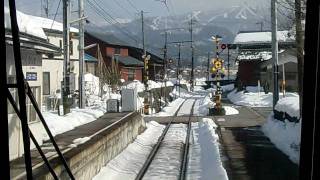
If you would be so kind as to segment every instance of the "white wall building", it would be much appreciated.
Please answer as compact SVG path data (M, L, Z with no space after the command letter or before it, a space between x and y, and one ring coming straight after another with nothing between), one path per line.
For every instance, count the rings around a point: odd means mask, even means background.
M61 50L59 47L49 43L42 28L34 21L34 16L27 15L18 11L17 12L17 20L20 32L21 59L24 76L30 87L33 93L38 105L42 105L42 95L43 89L42 85L44 81L43 78L43 55L49 56L49 57L61 54ZM23 147L23 139L20 120L8 100L8 117L10 160L17 158L22 156L24 152ZM8 84L15 84L16 82L15 62L12 43L11 27L10 22L9 9L5 6L5 17L6 39L6 58L7 80ZM43 138L47 135L28 97L26 100L27 116L29 128L40 145L43 143ZM17 88L8 88L16 101L18 98ZM31 148L35 147L31 142Z
M43 96L43 100L44 110L56 109L57 106L56 95L60 93L61 89L61 85L63 80L63 68L64 70L63 60L64 58L62 53L61 55L57 56L50 57L46 55L43 55L43 83L43 90L42 92ZM74 28L70 28L70 68L71 72L70 87L71 93L78 89L79 75L79 55L78 46L79 42L78 35L78 29ZM49 42L61 48L63 52L63 24L53 20L45 18L39 17L35 17L34 21L41 26Z

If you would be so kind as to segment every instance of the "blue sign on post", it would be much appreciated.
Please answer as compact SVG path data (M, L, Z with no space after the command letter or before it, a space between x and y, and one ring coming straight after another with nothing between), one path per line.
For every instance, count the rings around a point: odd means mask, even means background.
M26 72L26 80L29 81L37 81L37 73L35 72Z

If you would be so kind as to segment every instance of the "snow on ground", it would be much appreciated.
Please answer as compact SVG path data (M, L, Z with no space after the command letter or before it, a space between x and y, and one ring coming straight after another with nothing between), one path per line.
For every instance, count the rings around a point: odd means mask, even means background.
M208 93L205 97L201 98L196 100L193 113L196 116L207 116L209 112L209 108L210 108L214 107L215 103L213 102L212 101ZM223 106L224 110L225 108L226 114L224 115L232 115L239 114L239 111L235 108L232 106Z
M221 88L222 92L226 92L231 91L235 88L234 85L235 84L229 84L227 85L221 86ZM210 88L206 90L214 91L218 88L216 87L218 86L214 85L213 88Z
M184 101L184 99L183 98L179 98L171 102L159 112L152 115L153 116L173 116L179 107Z
M152 121L146 124L147 128L143 133L138 136L133 143L129 144L127 148L125 149L118 155L113 159L107 163L93 179L94 180L127 180L134 179L139 171L143 165L153 147L156 143L162 132L165 126L157 123L157 122Z
M197 100L195 104L193 114L196 116L207 116L209 112L209 108L210 108L214 107L214 103L211 100L210 94L207 94L206 96L202 98Z
M266 123L262 127L262 129L266 136L270 138L271 142L284 153L289 156L289 157L294 163L299 164L299 162L300 156L299 158L300 150L300 142L301 136L300 138L301 128L301 122L297 123L290 122L287 120L284 122L278 120L273 118L273 115L270 115Z
M148 180L169 179L178 179L180 170L181 160L181 154L186 137L186 131L187 129L186 124L172 124L169 129L162 143L162 144L154 158L145 175L143 179Z
M192 123L192 133L190 141L189 161L187 175L188 179L215 180L226 180L228 179L226 171L222 165L219 148L219 138L216 132L216 126L212 119L204 118L198 123ZM164 126L152 121L147 124L147 129L140 135L136 138L137 139L112 160L108 162L92 180L102 180L106 179L119 180L127 179L126 180L134 179L148 156L152 148L156 143L164 128ZM182 148L186 133L186 125L182 124L173 124L164 140L165 143L161 147L145 175L144 179L160 179L168 179L177 178L179 174L180 162L180 148Z
M205 81L207 81L207 78L205 77L201 77L203 78L195 78L195 85L205 85L203 86L207 85Z
M195 100L196 99L187 99L186 101L182 106L177 114L177 116L182 116L189 115L191 112L192 106Z
M234 88L234 84L228 84L230 85L221 86L223 92L232 91Z
M148 80L148 88L149 90L157 88L165 87L165 86L169 87L174 85L171 81L167 81L166 84L163 82L157 82L150 80ZM125 88L132 89L136 88L138 92L142 92L146 89L145 88L144 84L137 80L132 81L134 82L128 84L125 86L122 87Z
M77 147L77 146L86 142L92 138L89 137L85 137L81 138L78 138L72 141L74 142L68 146L70 147Z
M54 136L71 130L78 126L91 122L97 119L101 116L106 112L106 107L101 105L95 105L97 106L88 107L84 109L80 109L76 108L75 109L71 109L71 112L63 116L59 116L57 112L53 112L51 111L47 112L43 112L43 116L51 131Z
M174 98L179 97L186 98L191 97L193 96L191 92L190 94L190 91L183 88L181 88L178 86L176 86L169 95ZM180 92L179 90L180 88Z
M253 87L247 87L248 92L245 93L244 91L237 92L237 90L234 90L227 95L228 99L233 103L237 105L240 105L254 107L272 107L273 97L272 98L272 93L264 94L266 93L257 91L257 88ZM286 92L285 97L296 97L299 96L295 93L287 93ZM279 98L282 98L284 94L280 93L279 93Z
M239 111L233 107L231 106L223 106L223 108L224 108L226 113L224 114L227 115L232 115L239 114Z
M228 177L226 171L223 166L220 156L219 145L219 137L216 131L217 126L212 119L206 118L202 118L201 122L192 123L192 131L190 142L189 157L189 161L187 175L187 179L208 180L228 180Z
M297 123L287 121L289 120L281 121L273 118L273 114L271 114L268 119L266 123L262 126L262 130L266 136L270 138L271 142L284 153L289 156L289 157L294 163L299 164L300 156L299 157L300 152L301 128L301 120ZM300 118L299 107L299 97L286 97L279 100L275 108L279 111L287 112L290 116Z

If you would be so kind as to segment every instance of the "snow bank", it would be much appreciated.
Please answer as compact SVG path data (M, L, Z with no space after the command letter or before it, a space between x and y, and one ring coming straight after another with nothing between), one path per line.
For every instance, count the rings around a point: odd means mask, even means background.
M287 97L280 99L277 103L275 107L276 110L280 112L285 112L292 117L295 117L300 118L299 103L299 97L297 96L293 97Z
M138 92L142 92L146 89L145 88L144 84L137 80L132 81L134 82L128 84L128 85L122 87L125 88L123 87L130 89L138 88L137 89ZM163 82L157 82L150 80L148 80L148 90L154 89L157 88L165 87L165 83ZM171 81L167 81L166 85L167 87L174 86L174 85Z
M283 152L290 157L290 158L294 163L299 164L300 144L301 136L300 138L301 132L301 118L298 123L292 122L287 121L289 120L281 121L274 119L273 113L268 118L267 122L261 127L266 136L270 138L271 142L273 142L277 148L278 148ZM299 96L293 96L291 97L287 97L280 99L277 103L275 107L277 111L285 112L291 116L291 117L295 117L300 118L299 103Z
M209 180L228 180L227 172L224 168L220 157L219 142L218 143L219 137L216 131L217 126L212 119L207 118L203 118L199 123L192 123L192 133L190 141L191 142L189 154L189 159L187 175L187 179Z
M97 77L90 73L88 73L84 75L85 87L85 92L88 96L89 94L92 95L97 95L95 96L99 95L100 89L99 82L100 84L99 79L99 77Z
M266 123L262 126L262 130L266 136L270 138L271 142L279 149L284 153L289 156L290 160L292 160L294 163L299 164L300 156L300 144L301 136L300 138L301 130L301 121L297 123L290 122L286 120L283 122L273 118L273 114L271 114L268 119Z
M139 171L143 165L153 147L156 143L162 132L165 126L157 123L157 122L152 121L146 124L147 129L135 139L133 143L129 144L127 148L125 149L118 155L115 158L108 162L108 164L102 168L98 174L92 180L105 180L109 179L116 180L127 180L134 179Z
M247 87L247 91L249 91L246 93L243 91L238 92L235 90L231 92L227 95L228 99L233 103L237 105L240 105L252 107L272 107L273 103L273 94L271 93L266 94L263 92L259 92L257 89L257 87ZM296 97L299 96L295 93L287 93L286 92L285 97ZM282 97L283 99L283 94L281 93L279 93L279 95L280 101Z
M209 112L209 108L215 107L214 106L215 104L211 100L210 94L207 94L205 97L200 99L196 101L194 108L194 112L193 112L195 116L207 116Z

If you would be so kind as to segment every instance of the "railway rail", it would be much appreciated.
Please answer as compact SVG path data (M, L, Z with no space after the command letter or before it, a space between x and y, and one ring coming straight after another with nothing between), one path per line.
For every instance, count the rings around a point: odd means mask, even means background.
M183 106L187 101L188 99L192 99L192 97L187 99L178 107L178 108L174 115L166 126L158 140L157 143L153 148L143 166L140 170L135 179L139 180L143 179L144 176L148 170L161 145L169 129L173 123L176 116L177 118L178 114L178 113ZM191 128L191 118L193 114L194 105L196 101L197 100L194 100L189 114L188 116L187 129L186 137L182 152L180 168L179 177L180 180L185 179L187 170L188 159L189 147L189 143Z

